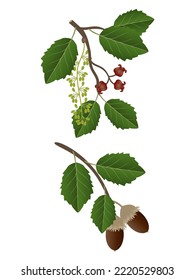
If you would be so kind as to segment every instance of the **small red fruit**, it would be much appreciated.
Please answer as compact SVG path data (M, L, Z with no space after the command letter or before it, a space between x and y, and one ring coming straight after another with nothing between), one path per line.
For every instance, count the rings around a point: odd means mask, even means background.
M124 89L124 87L126 83L125 81L123 84L121 80L116 80L114 84L114 88L117 90L120 90L122 92Z
M103 93L101 92L107 90L107 84L105 82L101 81L95 86L96 88L98 93L101 94Z
M120 67L116 67L114 70L115 75L121 77L124 73L125 72L126 74L127 70L123 67L122 66L121 64L117 65Z

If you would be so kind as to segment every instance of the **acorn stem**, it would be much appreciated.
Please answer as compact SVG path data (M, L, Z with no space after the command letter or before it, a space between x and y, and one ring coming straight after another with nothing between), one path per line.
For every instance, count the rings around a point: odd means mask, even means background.
M121 207L122 207L122 205L116 201L113 201L113 202Z

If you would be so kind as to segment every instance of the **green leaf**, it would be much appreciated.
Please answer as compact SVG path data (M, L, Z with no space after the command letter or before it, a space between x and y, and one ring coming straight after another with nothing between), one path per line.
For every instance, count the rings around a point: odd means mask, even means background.
M93 206L91 217L92 218L95 225L97 226L101 233L103 233L113 222L116 218L115 208L114 203L111 198L107 195L102 195L96 200Z
M64 201L65 200L78 212L81 210L84 205L90 198L90 196L93 192L93 188L89 173L87 169L81 164L77 163L72 163L74 164L69 165L67 169L64 171L62 181L61 189L61 193L64 197Z
M105 179L114 183L124 185L127 183L130 183L138 177L144 174L145 172L138 164L136 160L128 154L119 153L117 154L108 154L103 157L99 159L96 165L97 172Z
M99 37L100 43L104 49L106 51L114 56L123 60L129 59L133 59L139 55L146 53L148 51L142 40L137 34L137 33L133 31L129 28L127 27L123 27L113 26L105 29L101 32Z
M84 103L80 106L74 114L72 118L73 118L73 125L75 132L75 136L78 137L90 133L94 130L95 130L98 124L100 116L101 113L99 104L95 101L88 101ZM80 115L86 122L83 124L77 124L77 119L75 119L75 116L77 116ZM89 110L89 112L85 113L84 110L87 105L88 104L92 104L92 105Z
M117 18L114 23L114 26L127 27L134 31L139 35L146 31L149 26L154 20L153 18L147 15L141 11L136 10L132 10L125 13L124 13Z
M138 128L138 125L136 116L136 112L135 112L133 107L127 103L118 99L111 99L105 103L105 107L104 107L106 115L113 125L117 127L118 128L124 129L133 128Z
M45 75L45 81L46 83L50 83L56 80L58 80L65 77L70 74L73 69L78 54L77 47L76 43L71 39L67 38L64 38L54 42L46 52L42 58L42 63L43 71Z

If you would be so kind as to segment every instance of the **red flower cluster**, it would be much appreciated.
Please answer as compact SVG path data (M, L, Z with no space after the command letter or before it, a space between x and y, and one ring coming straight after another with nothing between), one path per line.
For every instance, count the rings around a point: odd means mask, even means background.
M102 91L106 91L107 89L107 83L109 82L105 83L104 81L100 81L95 87L96 87L98 94L102 94ZM113 70L115 74L115 76L121 77L123 74L127 72L127 71L124 67L123 68L121 64L119 64L118 67L114 68L114 70ZM124 87L126 83L121 81L122 80L117 79L113 84L114 84L114 89L116 90L120 90L122 92L124 89ZM111 77L110 75L109 77Z

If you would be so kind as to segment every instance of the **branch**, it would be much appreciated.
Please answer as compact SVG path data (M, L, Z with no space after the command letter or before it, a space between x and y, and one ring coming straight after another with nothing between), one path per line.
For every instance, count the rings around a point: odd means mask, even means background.
M82 27L83 30L98 29L104 30L104 28L97 26L91 26L89 27Z
M107 84L109 80L112 84L114 84L111 79L111 77L114 77L116 75L110 76L106 70L106 69L101 66L97 64L92 61L92 64L97 67L103 70L106 74L108 78Z
M69 23L81 34L82 38L82 42L86 44L88 51L89 66L96 80L96 84L100 83L99 82L99 78L96 72L93 67L92 62L91 51L89 43L88 38L84 30L84 28L81 28L77 23L72 20Z
M104 190L105 194L109 196L109 195L108 191L103 181L99 175L90 163L78 153L76 151L65 145L57 142L55 142L55 146L56 145L61 148L67 151L75 156L85 163L88 167L94 174L100 183L102 187Z

